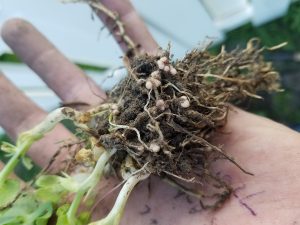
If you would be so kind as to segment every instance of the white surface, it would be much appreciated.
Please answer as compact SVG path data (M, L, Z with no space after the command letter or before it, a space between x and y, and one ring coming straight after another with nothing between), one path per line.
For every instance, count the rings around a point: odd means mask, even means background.
M214 20L217 20L226 19L226 17L230 17L235 14L241 11L243 11L250 6L250 5L249 1L245 0L225 0L227 1L221 0L201 0L207 10Z
M211 17L216 27L221 30L226 31L231 30L240 26L248 22L252 22L254 26L259 26L272 20L282 16L286 13L291 0L225 0L200 0L206 9Z
M183 56L186 51L196 46L207 38L211 38L217 42L223 39L223 33L218 30L200 1L196 0L183 1L173 0L133 0L134 5L147 22L151 21L151 24L155 24L163 29L165 34L170 34L165 36L154 33L155 38L162 46L166 46L173 39L175 39L176 46L171 45L175 52L175 56ZM151 31L158 30L150 25Z
M250 6L249 6L240 11L238 11L230 16L219 20L215 21L215 25L221 30L226 31L232 30L250 21L252 16L253 8Z
M252 2L253 8L253 12L252 23L257 26L261 25L272 20L282 16L286 13L291 2L291 0L251 0Z

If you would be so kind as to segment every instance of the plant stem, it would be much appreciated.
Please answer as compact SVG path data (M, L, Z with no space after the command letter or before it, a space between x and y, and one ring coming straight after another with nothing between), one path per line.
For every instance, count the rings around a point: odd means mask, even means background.
M69 209L68 208L67 217L69 224L73 224L75 225L76 223L76 213L79 206L81 202L83 195L84 197L85 191L83 190L79 190L76 194Z
M30 225L35 224L36 219L44 214L47 210L51 210L51 214L52 212L52 207L51 203L47 202L48 203L45 203L39 206L39 208L33 213L29 216L27 220L29 220L24 224L22 225Z
M1 171L0 174L0 186L2 185L18 163L21 157L26 153L33 143L42 138L45 134L53 129L57 123L58 123L62 120L67 119L75 120L74 119L81 114L80 113L70 108L65 107L61 108L55 110L48 115L43 121L30 130L22 133L18 138L16 142L16 151L13 156Z
M21 156L24 154L34 141L35 140L29 139L28 139L19 146L17 146L16 151L12 157L1 171L0 174L0 187L1 187L10 174L14 169L18 163Z
M67 213L67 217L70 224L75 224L76 218L76 213L83 197L89 190L95 187L101 178L106 164L110 158L115 152L115 150L113 150L109 152L107 151L103 152L98 160L96 165L93 171L89 176L82 184L79 188Z
M131 192L137 183L147 178L150 174L146 173L142 172L144 173L139 173L128 178L128 179L122 188L112 209L108 215L103 219L102 220L90 223L89 225L118 225L124 212L125 206L129 196Z

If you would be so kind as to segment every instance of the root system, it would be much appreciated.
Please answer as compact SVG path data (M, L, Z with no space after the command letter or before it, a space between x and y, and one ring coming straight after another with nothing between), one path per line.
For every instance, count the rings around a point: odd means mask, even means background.
M269 91L279 91L279 76L273 69L270 63L264 61L262 54L263 48L259 48L258 41L254 39L249 42L246 49L242 50L237 49L231 52L226 52L223 48L219 55L214 56L204 50L196 49L188 53L183 59L173 62L168 51L158 56L151 56L146 54L124 59L129 75L109 93L109 100L110 108L93 117L88 124L91 134L107 149L113 149L117 150L111 161L115 171L123 171L124 161L137 169L144 168L150 173L162 177L186 190L185 183L198 183L198 189L210 183L221 188L225 188L225 192L229 193L229 187L221 180L214 175L211 167L213 163L219 159L226 159L240 168L243 172L248 173L221 149L210 142L211 138L217 130L225 125L230 104L242 101L248 97L260 98L256 93L262 90ZM202 197L206 194L200 191Z

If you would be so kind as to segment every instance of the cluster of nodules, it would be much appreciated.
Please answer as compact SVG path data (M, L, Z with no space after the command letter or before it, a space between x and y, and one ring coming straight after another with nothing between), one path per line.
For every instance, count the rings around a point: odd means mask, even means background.
M189 118L190 116L184 113L184 111L193 112L197 109L195 100L196 96L194 96L187 90L181 91L182 85L180 84L182 72L175 66L167 56L153 57L147 57L143 56L140 58L133 59L127 80L120 84L113 95L115 97L113 102L118 102L118 108L116 104L111 107L111 112L114 116L114 123L118 125L127 125L123 129L119 129L117 133L123 136L124 150L129 147L130 151L129 154L133 153L136 156L147 157L148 153L158 153L153 155L155 157L160 156L170 158L176 157L178 150L179 136L172 142L173 136L179 132L172 125L176 126L177 120L184 120ZM140 132L140 140L133 130L136 129ZM130 112L131 118L126 117L128 111ZM189 135L182 135L182 141ZM187 127L188 130L193 130L193 127ZM195 130L199 130L196 126ZM180 132L186 133L184 130ZM179 85L178 88L175 84Z
M172 75L176 75L177 73L177 71L172 65L169 61L169 59L165 56L163 56L156 62L158 67L158 70L152 72L147 80L146 79L145 87L149 90L156 88L158 88L161 84L161 72L163 71Z

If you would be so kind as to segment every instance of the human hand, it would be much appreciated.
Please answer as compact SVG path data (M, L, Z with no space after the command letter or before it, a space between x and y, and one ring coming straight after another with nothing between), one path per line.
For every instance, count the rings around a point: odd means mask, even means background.
M188 213L200 210L199 202L194 199L192 204L181 198L174 198L177 192L175 189L155 178L151 179L151 197L148 198L147 182L143 182L134 192L127 206L123 224L230 224L268 224L275 221L279 224L293 224L300 216L296 214L299 205L296 193L300 186L297 175L299 156L297 150L299 134L281 125L263 118L236 109L230 112L227 126L223 129L231 133L224 135L219 135L217 142L224 145L225 151L232 156L243 166L255 174L255 176L246 175L228 163L220 165L220 171L225 175L230 175L232 188L240 188L235 192L239 198L233 197L219 210L215 212ZM5 25L2 33L4 38L20 57L41 76L44 81L59 95L64 102L85 102L91 105L99 104L102 100L98 96L105 96L94 84L91 89L81 71L68 61L33 30L24 21L14 20ZM15 138L17 134L32 127L47 115L26 98L1 75L1 89L0 102L7 107L0 108L0 123L11 137ZM101 2L119 13L128 30L128 34L148 52L156 51L157 46L148 33L140 31L145 28L134 12L127 1L103 1ZM62 126L58 126L30 150L29 154L40 166L46 166L57 149L56 141L73 138ZM103 201L95 211L95 218L102 216L113 202L113 198L111 195ZM55 165L60 165L68 153L65 149L60 155ZM110 180L101 193L105 193L115 182ZM146 204L150 207L150 212L144 215ZM243 203L248 204L256 215L249 211ZM253 197L241 200L245 196L256 193ZM270 212L276 211L276 220ZM125 52L126 46L122 45Z
M146 182L138 187L128 203L124 219L125 224L171 224L182 225L186 224L209 225L254 225L261 224L265 225L274 224L298 224L300 219L300 198L297 193L300 187L300 180L298 172L300 168L300 134L282 125L268 119L248 113L236 108L229 112L228 122L222 133L218 134L215 143L222 144L224 149L227 154L234 157L236 161L255 176L250 176L241 172L238 168L228 162L219 161L217 171L227 178L234 191L232 195L218 211L202 210L198 200L191 198L186 199L185 195L178 197L176 189L158 179L151 179L151 195L149 199L146 190ZM148 207L152 210L147 214L142 214ZM145 201L147 206L140 204Z

